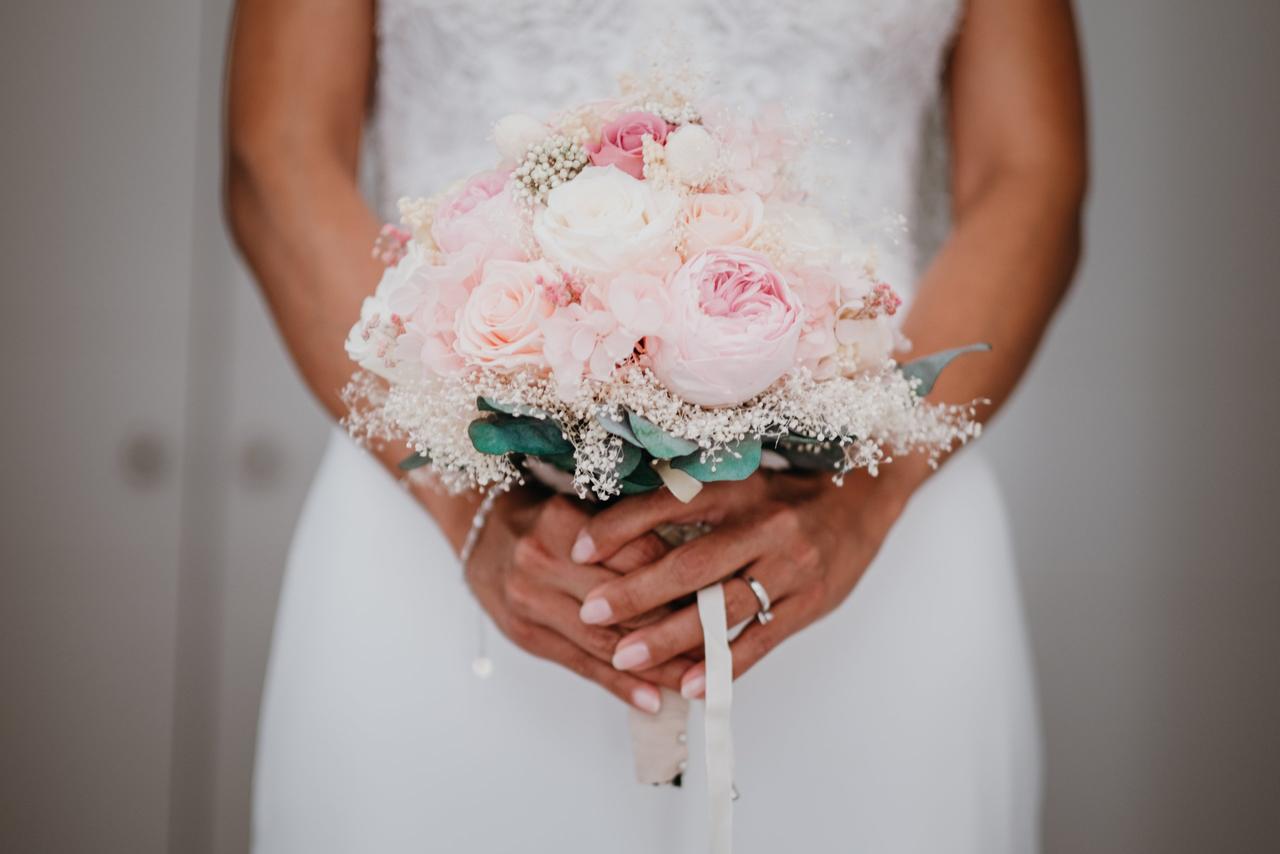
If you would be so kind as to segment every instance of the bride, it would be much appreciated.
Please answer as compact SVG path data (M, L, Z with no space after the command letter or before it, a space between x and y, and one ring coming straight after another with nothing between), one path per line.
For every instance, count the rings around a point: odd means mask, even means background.
M682 597L750 566L773 602L774 621L750 626L734 644L736 719L739 850L1004 854L1038 849L1039 760L1034 693L1004 506L981 447L966 449L935 474L921 460L898 460L873 479L860 472L838 491L821 479L797 493L783 477L758 474L741 489L703 492L699 512L735 537L733 550L668 550L649 532L678 510L662 493L624 500L601 514L527 487L498 502L464 571L457 559L476 501L395 482L396 447L372 456L335 430L299 524L285 579L260 725L255 798L255 850L263 854L345 852L681 852L701 850L705 799L700 761L680 762L684 787L634 783L624 710L660 715L665 688L695 699L703 692L699 621ZM940 399L1006 401L1027 365L1075 268L1085 176L1081 82L1069 0L630 0L240 0L230 50L228 218L307 384L335 417L343 414L337 393L353 372L342 341L381 272L369 250L397 195L427 195L484 165L490 122L511 111L538 113L605 95L655 40L681 41L712 74L714 95L749 104L775 101L832 112L844 159L838 190L859 210L905 213L912 229L884 260L885 277L911 296L902 332L924 353L979 339L994 344L992 356L959 361L934 391ZM491 643L492 679L472 675L476 600L502 633ZM725 585L730 622L748 620L761 606L750 585L737 579ZM682 756L701 757L700 731L672 732ZM361 163L369 167L370 205L360 188Z

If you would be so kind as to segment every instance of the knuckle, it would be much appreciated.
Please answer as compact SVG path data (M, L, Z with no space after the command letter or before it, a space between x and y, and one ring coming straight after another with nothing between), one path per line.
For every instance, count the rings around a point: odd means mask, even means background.
M669 555L667 569L667 573L670 578L685 588L698 586L702 567L702 561L698 559L696 550L690 549L681 549Z
M528 613L533 609L537 596L535 586L527 575L520 573L510 573L505 586L506 597L511 607L519 613Z
M801 528L800 514L793 508L787 505L779 505L772 510L769 520L769 525L775 536L790 541L794 540L799 535Z
M531 569L543 565L546 559L546 551L538 540L532 536L527 534L518 538L513 547L513 561L517 567L524 569Z
M613 655L617 645L618 638L617 634L606 629L590 626L584 636L584 643L590 652L602 659L610 659Z

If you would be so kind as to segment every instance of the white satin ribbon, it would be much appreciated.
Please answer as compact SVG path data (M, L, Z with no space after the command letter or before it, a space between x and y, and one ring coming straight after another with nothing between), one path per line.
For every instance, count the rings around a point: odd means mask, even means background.
M733 789L734 764L730 716L732 701L732 656L729 643L724 591L721 583L698 591L697 603L704 636L706 675L704 725L707 778L710 809L710 854L731 854L732 845Z

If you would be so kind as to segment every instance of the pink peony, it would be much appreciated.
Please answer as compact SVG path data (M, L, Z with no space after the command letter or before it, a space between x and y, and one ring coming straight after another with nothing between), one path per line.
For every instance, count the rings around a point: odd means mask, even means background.
M442 265L424 267L420 274L422 285L422 298L407 324L409 341L418 342L421 348L420 359L429 371L442 375L455 373L464 365L455 348L455 322L458 312L466 303L472 291L478 283L483 266L483 258L477 247L448 256Z
M644 136L651 136L659 145L665 142L670 126L659 116L643 112L627 112L603 127L600 141L587 144L587 151L594 166L614 166L638 179L643 179L644 168L642 142Z
M508 172L492 171L475 175L442 201L434 215L431 226L431 234L437 246L445 253L456 253L468 247L477 247L485 257L522 261L527 257L520 240L521 219L507 187Z
M694 256L672 276L669 286L672 313L662 329L648 339L647 348L653 373L672 391L689 401L706 407L738 404L760 393L795 366L799 339L803 328L803 308L785 280L761 253L734 247L718 247Z
M468 362L507 371L530 365L545 365L541 325L555 307L547 297L544 282L556 276L555 270L544 261L524 262L495 260L485 263L479 281L456 316L454 327L457 352Z

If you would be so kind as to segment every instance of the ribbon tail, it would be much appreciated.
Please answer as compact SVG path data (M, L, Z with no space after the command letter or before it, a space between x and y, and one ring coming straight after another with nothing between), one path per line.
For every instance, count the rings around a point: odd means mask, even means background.
M733 792L734 762L730 718L733 685L732 656L729 644L725 600L722 584L718 584L698 591L697 603L704 636L706 673L705 732L707 778L710 809L710 854L732 854Z

